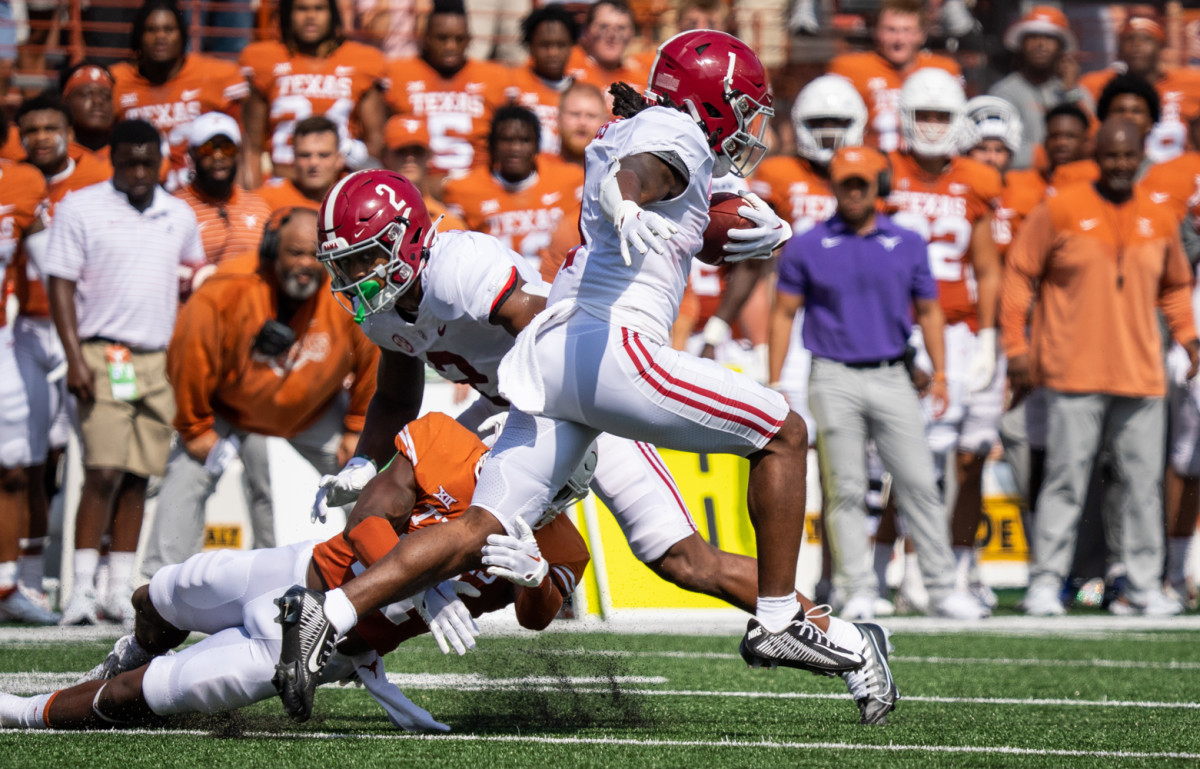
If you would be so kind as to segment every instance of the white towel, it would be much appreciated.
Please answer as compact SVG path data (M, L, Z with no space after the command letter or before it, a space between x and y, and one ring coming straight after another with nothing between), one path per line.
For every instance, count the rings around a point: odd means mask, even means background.
M545 406L545 390L536 355L536 344L539 334L569 319L579 307L572 299L564 299L548 307L538 314L518 336L512 348L503 358L499 367L499 392L517 409L531 415L541 414Z

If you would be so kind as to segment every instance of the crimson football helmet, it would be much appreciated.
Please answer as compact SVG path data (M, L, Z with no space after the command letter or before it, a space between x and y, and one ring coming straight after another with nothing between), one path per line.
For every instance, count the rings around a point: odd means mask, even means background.
M769 119L773 114L765 69L754 51L739 39L726 33L710 30L691 30L676 35L660 45L650 72L646 95L656 102L668 99L689 113L701 128L718 159L718 167L713 173L718 176L731 169L743 177L749 175L768 150L763 140Z
M436 223L432 222L419 190L401 174L385 170L362 170L344 177L326 195L318 215L319 260L331 275L331 287L341 304L360 322L368 315L389 310L416 280L426 260L436 232Z

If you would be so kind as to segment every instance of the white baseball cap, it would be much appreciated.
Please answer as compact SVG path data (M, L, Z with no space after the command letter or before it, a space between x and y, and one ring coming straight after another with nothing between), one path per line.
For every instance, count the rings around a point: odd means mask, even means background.
M203 114L192 121L189 128L189 147L196 147L201 146L217 136L225 136L240 146L241 138L239 127L236 120L227 114L215 111Z

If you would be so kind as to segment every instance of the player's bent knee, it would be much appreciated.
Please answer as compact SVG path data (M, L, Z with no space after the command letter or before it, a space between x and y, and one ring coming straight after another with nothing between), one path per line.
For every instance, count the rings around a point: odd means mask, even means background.
M720 558L721 552L706 541L697 533L683 539L672 545L662 557L647 564L657 575L678 586L695 592L710 593L715 589L716 579L721 570Z
M809 444L807 427L803 418L793 411L789 413L780 429L759 453L759 455L776 454L806 455Z

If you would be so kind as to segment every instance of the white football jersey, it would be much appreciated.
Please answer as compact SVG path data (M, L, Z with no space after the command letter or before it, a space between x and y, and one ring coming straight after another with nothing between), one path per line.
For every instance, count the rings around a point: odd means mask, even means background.
M714 156L693 118L673 109L652 107L631 118L605 124L587 148L581 223L584 243L565 263L556 277L549 304L569 297L591 314L663 342L667 341L690 271L692 255L699 250L708 220L708 204ZM630 247L631 265L627 266L621 256L619 232L600 210L600 186L614 164L624 157L642 153L662 153L675 152L688 170L688 186L681 196L647 205L644 209L658 213L679 228L677 233L663 244L667 252L661 255L651 250L643 255Z
M394 310L367 316L362 323L363 332L380 348L400 352L423 360L450 381L467 384L497 405L508 406L498 391L498 369L501 360L514 343L514 337L500 325L488 321L498 300L511 291L517 276L536 287L542 280L524 258L508 249L493 237L479 233L452 230L437 234L428 260L419 276L423 292L415 321L411 323Z

